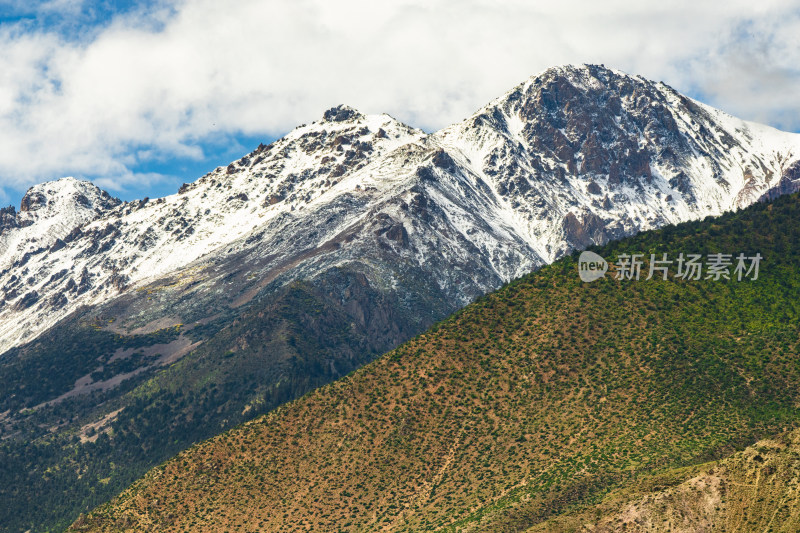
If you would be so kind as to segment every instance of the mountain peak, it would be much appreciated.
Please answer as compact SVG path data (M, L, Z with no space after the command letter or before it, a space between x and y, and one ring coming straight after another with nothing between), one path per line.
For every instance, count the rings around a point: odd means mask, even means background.
M30 187L21 200L19 213L12 207L0 209L0 235L2 242L0 249L0 264L7 264L42 246L49 246L56 240L62 238L75 228L102 216L122 202L118 199L113 197L90 182L69 177L59 179Z
M538 80L558 78L564 78L574 82L580 82L592 78L606 82L616 78L624 78L645 80L639 76L633 76L623 71L600 64L593 64L584 63L580 64L567 64L551 67L530 77L529 80Z
M364 115L355 109L345 105L338 105L338 106L331 108L324 113L323 120L327 122L342 122L363 119Z
M20 208L20 213L36 213L41 216L54 215L64 208L72 206L79 208L100 211L119 205L120 200L112 197L105 191L86 180L79 180L73 177L65 177L60 179L36 185L28 189L21 201Z

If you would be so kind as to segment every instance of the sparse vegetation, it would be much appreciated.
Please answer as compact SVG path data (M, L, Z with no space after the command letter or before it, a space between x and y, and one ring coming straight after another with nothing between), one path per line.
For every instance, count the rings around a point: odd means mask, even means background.
M124 335L104 329L111 317L89 317L59 325L35 343L8 353L0 362L0 388L7 392L0 401L0 503L0 531L63 531L76 517L113 497L148 470L195 443L251 419L352 371L410 336L432 320L424 317L405 318L393 302L380 301L384 296L359 283L359 274L342 267L324 277L328 286L299 281L254 299L250 304L192 328L171 326L146 335ZM168 366L155 365L109 388L64 398L50 405L42 403L70 391L81 376L89 376L96 383L152 364L159 352L154 346L177 340L182 334L188 342L205 341L202 345ZM352 283L360 293L348 301L371 311L378 317L358 324L337 296L328 296L333 287L347 289ZM106 425L95 427L108 413L118 412ZM1 418L5 411L14 415L8 419Z
M595 250L607 259L630 252L761 252L764 261L758 281L618 281L610 277L587 285L577 278L576 256L568 257L483 298L385 356L338 381L190 449L152 471L110 503L81 518L74 531L520 531L601 503L610 492L685 479L674 472L724 458L762 438L797 426L800 395L799 335L800 309L800 199L796 195L720 217L650 232ZM752 493L738 491L740 510L751 503ZM746 516L744 524L763 523L763 516ZM777 511L793 516L795 499L784 512L779 501ZM762 495L763 510L775 502Z

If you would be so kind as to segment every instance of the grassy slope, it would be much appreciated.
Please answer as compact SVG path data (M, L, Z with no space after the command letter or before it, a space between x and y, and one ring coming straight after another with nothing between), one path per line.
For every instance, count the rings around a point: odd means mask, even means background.
M634 486L610 494L598 505L547 521L529 529L527 533L562 533L580 531L590 531L594 533L629 532L708 531L745 532L758 531L791 532L800 530L800 431L795 431L765 440L727 458L692 468L684 468L647 478Z
M448 313L430 302L446 301L434 293L416 306L420 315L411 319L391 297L363 283L357 272L337 268L312 282L296 282L261 297L247 308L237 309L209 324L185 332L192 342L204 339L205 343L173 364L142 373L105 392L77 396L50 407L30 408L71 388L76 379L108 361L118 349L144 347L177 339L183 328L173 327L148 335L125 336L98 329L108 321L98 319L87 324L66 323L50 331L33 344L0 357L0 437L0 532L39 531L64 531L78 516L115 496L150 469L193 444L257 416L348 373L411 336L433 322L429 315L441 317ZM82 442L79 438L83 426L122 409L94 442ZM5 425L2 416L6 410L23 412ZM337 294L344 289L351 295L346 308ZM134 356L104 367L132 363Z
M800 382L798 326L800 283L800 203L796 195L719 218L651 232L599 249L601 256L614 258L620 252L761 253L765 258L758 281L617 281L609 278L586 285L578 280L575 259L570 257L524 278L479 301L377 361L270 414L189 449L148 474L112 502L76 524L75 530L246 531L518 531L583 505L599 502L606 493L653 473L714 460L797 423Z

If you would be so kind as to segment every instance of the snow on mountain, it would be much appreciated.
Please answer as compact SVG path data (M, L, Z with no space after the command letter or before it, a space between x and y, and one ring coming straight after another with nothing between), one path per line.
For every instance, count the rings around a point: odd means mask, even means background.
M93 305L141 283L161 277L241 237L280 216L293 216L291 212L306 210L337 185L344 176L398 146L424 137L423 133L403 125L386 115L366 117L349 108L341 107L327 112L322 122L298 128L273 145L259 147L253 153L190 184L183 186L178 194L158 199L105 205L104 216L99 218L80 200L68 206L69 215L58 226L49 215L71 199L71 190L82 182L63 180L38 186L25 195L46 214L38 218L26 214L32 210L24 201L19 226L6 229L2 237L10 244L43 242L45 246L27 245L27 251L11 246L0 257L2 297L0 301L0 350L28 339L68 314L80 304ZM65 245L50 246L54 227ZM59 194L48 196L55 189Z
M800 154L800 136L737 119L679 94L668 86L597 66L554 68L529 79L462 122L432 135L475 179L485 182L496 196L495 215L507 221L549 263L571 249L671 223L713 215L747 206L778 181Z
M119 200L111 197L104 191L87 181L81 181L69 177L37 185L29 189L22 199L19 213L12 207L0 210L0 265L9 265L20 260L26 253L30 254L41 248L49 248L77 227L97 218L111 208L120 204Z
M344 105L327 111L321 121L299 127L285 137L203 177L168 198L120 203L87 183L68 178L31 188L18 215L11 207L0 212L0 352L31 339L82 305L96 305L177 272L204 271L193 279L233 306L242 304L269 283L309 279L342 265L359 264L369 283L412 297L408 277L423 275L454 308L572 250L666 224L723 213L794 186L800 149L800 136L739 120L688 98L665 85L598 66L569 66L550 69L529 79L462 122L430 135L402 124L387 115L364 115Z

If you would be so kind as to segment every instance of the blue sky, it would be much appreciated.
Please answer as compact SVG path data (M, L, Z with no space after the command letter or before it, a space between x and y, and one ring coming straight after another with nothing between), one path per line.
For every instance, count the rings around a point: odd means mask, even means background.
M155 1L115 1L21 2L0 0L0 26L21 34L53 34L66 41L90 41L109 27L113 21L128 17L134 17L160 7L175 8L167 3ZM135 185L119 190L111 190L115 195L127 200L148 196L155 197L173 194L182 182L194 180L217 167L226 165L231 161L252 150L261 142L268 143L275 139L275 135L251 135L230 131L194 141L200 149L200 154L186 157L164 155L153 159L139 160L130 169L137 174L162 176L160 180L150 181L140 188ZM5 203L18 205L24 192L24 188L10 188L5 191ZM90 175L82 175L87 178L95 177ZM55 179L61 175L52 175Z
M114 192L115 196L128 200L140 198L147 195L152 198L174 194L181 183L194 181L219 166L226 166L231 162L254 150L260 143L268 144L278 137L271 135L252 135L232 133L219 140L202 142L198 143L203 155L199 157L185 158L177 157L138 163L132 167L134 172L146 174L156 174L164 176L164 180L149 185L143 188L137 188L133 187L128 190Z
M430 132L459 120L529 76L556 64L601 63L669 84L683 92L740 117L792 131L800 131L800 15L795 1L711 1L665 0L656 4L622 0L536 3L525 0L395 0L391 3L360 0L236 0L151 0L143 2L83 0L0 0L0 197L0 204L17 203L29 185L68 175L89 179L123 200L174 193L178 186L277 138L298 125L319 118L326 108L344 103L369 113L385 113Z

